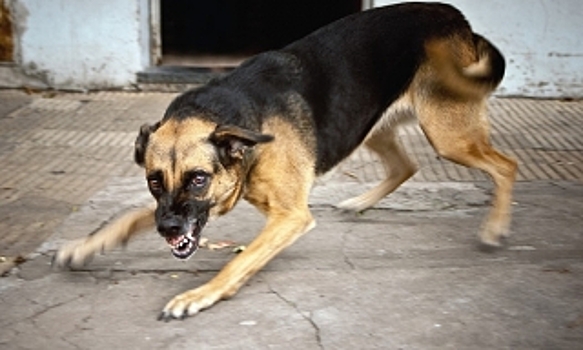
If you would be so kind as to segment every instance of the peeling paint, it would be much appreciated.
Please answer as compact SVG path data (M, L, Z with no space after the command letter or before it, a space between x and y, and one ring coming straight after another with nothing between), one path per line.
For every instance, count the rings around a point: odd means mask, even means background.
M31 77L43 82L44 83L49 86L51 86L50 75L51 77L51 75L49 71L45 69L39 69L38 65L34 62L29 62L22 66L23 70L27 76Z
M565 58L576 57L583 57L583 53L572 53L554 52L549 52L548 55L550 57L561 57Z

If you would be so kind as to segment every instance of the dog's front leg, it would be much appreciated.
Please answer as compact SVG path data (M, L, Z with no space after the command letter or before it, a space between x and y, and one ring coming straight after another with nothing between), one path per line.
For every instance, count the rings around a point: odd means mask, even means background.
M181 319L187 316L193 315L202 310L208 308L220 300L227 299L236 293L244 283L271 260L277 254L315 226L315 223L307 207L304 211L284 212L268 215L267 224L263 230L248 247L225 266L216 277L206 284L193 290L188 291L173 298L165 307L159 316L159 320Z
M58 250L53 258L53 265L59 268L70 266L71 267L78 267L84 265L97 253L112 249L117 246L127 243L130 238L138 233L143 232L154 227L154 205L133 210L126 213L101 229L84 238L67 243Z

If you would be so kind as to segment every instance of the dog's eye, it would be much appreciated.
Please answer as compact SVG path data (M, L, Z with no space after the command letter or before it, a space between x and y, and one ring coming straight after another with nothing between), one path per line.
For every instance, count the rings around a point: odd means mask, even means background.
M155 178L152 178L148 179L148 185L151 191L154 192L160 192L162 189L162 185L161 181Z
M207 184L208 176L208 175L200 173L199 174L195 174L192 178L191 183L193 187L198 189L203 187Z

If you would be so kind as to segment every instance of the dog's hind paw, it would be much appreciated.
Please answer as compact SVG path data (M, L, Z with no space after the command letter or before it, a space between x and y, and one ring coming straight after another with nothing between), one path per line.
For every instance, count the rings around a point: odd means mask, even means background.
M355 197L343 201L339 203L334 206L338 209L346 211L350 211L359 213L364 211L372 206L373 202L372 204L369 202L365 200L360 197Z
M486 222L483 227L479 235L481 243L484 245L495 248L502 246L502 239L509 237L509 226L507 222Z

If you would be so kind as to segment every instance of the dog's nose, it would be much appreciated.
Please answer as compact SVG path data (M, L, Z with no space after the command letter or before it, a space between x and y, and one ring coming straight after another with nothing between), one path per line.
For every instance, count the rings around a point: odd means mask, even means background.
M169 237L178 236L181 234L182 229L182 225L181 221L175 218L169 218L171 219L166 219L161 221L157 226L157 229L160 234L165 237Z

